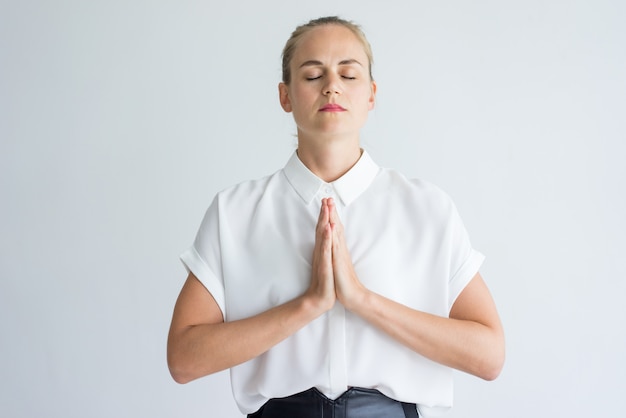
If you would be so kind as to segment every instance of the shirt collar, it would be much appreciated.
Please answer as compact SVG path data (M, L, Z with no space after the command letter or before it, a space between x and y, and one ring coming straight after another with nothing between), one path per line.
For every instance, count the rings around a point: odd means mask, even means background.
M330 183L333 187L335 192L344 205L349 205L368 188L381 168L372 160L367 151L363 150L361 157L353 167L340 178ZM308 204L313 200L323 186L328 184L318 177L305 166L298 157L296 152L294 152L284 168L283 171L289 182L303 200Z

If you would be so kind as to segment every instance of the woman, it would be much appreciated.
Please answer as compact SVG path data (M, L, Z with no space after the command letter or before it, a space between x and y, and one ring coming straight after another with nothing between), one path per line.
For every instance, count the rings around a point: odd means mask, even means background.
M298 146L285 168L263 179L246 182L220 192L208 209L193 246L180 257L190 273L176 303L168 341L168 362L173 378L181 384L230 367L234 395L240 409L250 417L414 417L452 406L452 367L489 380L496 378L504 362L503 332L493 300L478 271L484 257L471 248L467 234L452 202L442 191L424 181L410 180L393 170L380 168L360 146L359 133L375 103L376 85L371 76L371 48L358 26L336 17L316 19L297 28L283 50L283 80L279 85L280 104L285 111L292 113L297 126Z

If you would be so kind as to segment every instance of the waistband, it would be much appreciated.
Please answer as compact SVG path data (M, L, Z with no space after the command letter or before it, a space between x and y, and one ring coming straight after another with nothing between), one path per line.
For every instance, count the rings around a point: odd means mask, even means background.
M373 389L353 387L334 400L328 398L318 390L314 388L283 398L274 398L265 403L257 412L248 415L248 418L383 418L419 418L415 404L405 403L394 400Z

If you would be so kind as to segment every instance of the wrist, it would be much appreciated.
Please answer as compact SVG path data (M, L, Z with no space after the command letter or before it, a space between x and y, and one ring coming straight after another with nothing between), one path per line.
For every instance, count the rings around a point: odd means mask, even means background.
M322 297L318 294L314 292L309 291L300 297L300 304L302 309L306 314L308 316L312 318L316 318L324 313L328 311L333 307L335 300L327 297Z
M350 292L342 298L341 302L347 310L357 313L361 310L367 308L372 292L360 283L361 282L356 281L356 285L352 288Z

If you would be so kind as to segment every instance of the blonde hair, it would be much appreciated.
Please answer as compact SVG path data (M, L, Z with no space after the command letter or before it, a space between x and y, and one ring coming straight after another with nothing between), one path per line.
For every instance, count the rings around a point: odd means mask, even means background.
M291 80L290 64L299 41L304 34L317 27L332 24L342 26L350 30L358 39L361 43L368 59L369 75L371 80L373 80L372 72L373 56L371 47L364 33L358 25L350 21L334 16L328 16L319 18L312 20L305 24L299 26L295 29L286 43L282 53L282 80L285 84L289 84Z

